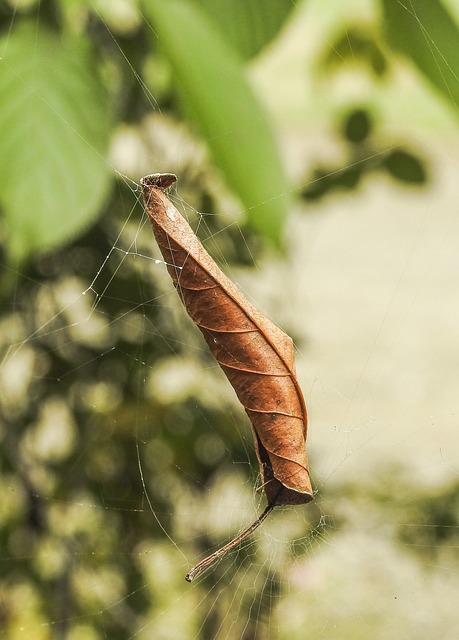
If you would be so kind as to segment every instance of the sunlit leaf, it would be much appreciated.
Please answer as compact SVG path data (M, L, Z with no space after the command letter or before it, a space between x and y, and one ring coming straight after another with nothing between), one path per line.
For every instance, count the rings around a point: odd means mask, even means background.
M278 33L296 5L290 0L239 0L195 0L196 4L202 6L219 26L223 34L237 51L245 58L249 58L260 52Z
M110 130L110 116L105 93L97 77L94 63L85 42L59 38L50 32L27 25L0 40L0 162L2 181L0 199L6 223L8 250L11 257L21 260L33 253L40 253L67 241L86 227L96 216L106 193L110 177L104 156Z
M385 25L390 42L413 61L419 69L453 104L456 110L459 103L459 27L443 5L439 0L411 0L407 2L400 2L392 0L382 0L384 11Z
M237 194L245 206L250 223L276 243L280 242L281 229L287 212L288 196L288 186L273 136L265 114L245 79L243 65L235 52L231 50L207 15L193 3L186 0L150 0L146 3L163 51L172 65L176 88L186 108L193 116L218 165L224 173L227 183Z

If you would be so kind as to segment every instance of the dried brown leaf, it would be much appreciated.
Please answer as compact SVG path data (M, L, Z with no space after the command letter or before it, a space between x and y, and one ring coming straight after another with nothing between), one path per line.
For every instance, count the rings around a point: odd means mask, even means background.
M307 503L313 499L306 452L307 415L303 395L295 374L294 347L291 338L246 300L234 283L222 272L201 244L186 221L166 196L165 191L177 178L172 174L154 174L141 179L145 205L158 244L174 284L189 315L201 331L213 355L223 370L247 413L253 427L256 451L269 508L279 505Z

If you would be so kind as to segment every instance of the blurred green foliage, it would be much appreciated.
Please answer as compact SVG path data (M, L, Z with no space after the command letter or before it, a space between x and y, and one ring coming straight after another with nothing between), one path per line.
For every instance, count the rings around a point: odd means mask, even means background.
M319 166L314 169L313 179L302 192L303 198L307 201L313 202L338 190L348 191L355 190L362 183L363 179L375 172L382 172L387 174L396 181L407 185L420 186L426 185L427 179L426 161L400 144L389 150L380 147L372 139L374 125L371 114L366 108L356 107L347 114L339 133L343 140L348 150L346 161L342 167L324 166Z
M148 0L143 3L142 11L131 4L131 23L107 9L107 16L99 13L87 2L47 2L40 4L39 22L11 10L3 15L3 36L0 40L2 71L0 78L0 153L4 183L0 199L5 216L8 254L15 261L54 248L81 232L98 217L114 176L107 161L108 144L117 124L137 117L151 107L148 100L156 99L156 79L145 70L151 62L165 56L172 69L169 85L162 98L180 97L181 105L205 138L208 147L230 186L239 197L253 226L280 246L289 199L287 181L266 116L247 81L242 60L237 49L250 53L244 44L251 41L251 28L256 29L256 51L260 49L275 36L293 5L282 1L275 12L249 11L245 16L232 10L230 1L220 2L220 13L191 0L170 0L167 5L161 0ZM226 5L225 23L233 22L232 34L238 34L238 44L227 42L213 16L221 20ZM145 85L136 79L145 76Z
M398 182L418 187L425 186L428 181L428 172L425 159L418 152L407 147L405 142L392 141L392 147L387 150L387 140L380 128L379 121L381 117L371 102L367 103L349 105L342 119L341 126L337 133L347 151L344 163L340 165L319 165L314 168L312 179L302 193L305 200L313 202L339 190L345 191L357 189L366 177L377 171L385 173L392 179ZM353 26L343 25L343 29L339 32L326 50L320 61L320 69L328 74L336 75L351 68L359 69L364 68L377 87L391 82L391 76L398 62L384 40L380 29L370 30L361 26ZM384 23L385 31L399 33L397 19L393 12L395 4L399 7L397 11L410 15L399 3L390 2L384 5L387 15ZM411 53L415 62L418 58L419 42L413 36L412 47L406 45L405 52ZM407 41L414 30L412 16L404 19L412 22L406 31ZM380 140L386 141L382 147Z
M407 545L413 553L418 554L423 561L444 562L448 564L455 558L457 549L459 545L459 483L455 481L440 491L425 491L414 504L410 501L405 505L404 513L408 515L409 521L416 522L417 526L404 525L399 527L398 536L402 543Z
M138 225L143 213L125 180L116 180L107 158L109 145L117 128L126 123L142 132L142 119L152 110L200 132L227 183L240 198L252 228L244 229L245 245L235 227L226 228L218 216L207 216L210 233L221 240L218 248L230 264L250 264L261 246L260 233L281 245L282 225L289 207L289 186L264 113L245 77L247 61L271 44L296 6L292 1L248 2L240 0L147 0L125 4L126 13L117 16L115 4L98 5L81 0L48 0L21 10L12 3L1 6L0 157L4 263L0 333L3 362L0 372L0 538L1 542L0 637L15 637L23 627L32 638L176 638L169 608L185 585L186 562L218 544L226 535L210 497L236 494L241 510L234 529L252 518L255 454L244 415L179 306L174 303L162 271L142 256L152 255L151 231ZM179 612L187 619L187 637L263 638L286 633L281 623L268 629L270 616L276 617L285 558L303 559L322 534L320 506L312 505L305 513L280 512L284 528L275 550L254 543L226 560L194 587L195 598ZM336 133L350 149L346 166L317 168L318 181L302 195L315 200L338 186L354 191L368 171L383 171L400 182L419 185L427 180L426 160L403 143L386 154L374 135L377 122L369 105L359 103L346 112ZM382 3L386 18L375 26L378 38L367 37L353 25L345 25L348 37L340 34L323 61L324 75L333 73L332 50L345 60L347 47L364 62L375 82L383 82L397 58L384 36L404 16L394 15L396 3ZM199 209L215 214L222 203L203 177L203 168L196 159L181 184L194 186L190 198ZM431 81L433 72L426 67L424 40L406 36L403 50ZM457 42L457 29L436 1L430 10L441 14L448 40ZM436 521L454 522L455 499L450 495ZM218 592L210 612L204 595L216 585L232 587ZM134 256L117 247L120 234L133 240ZM160 522L149 510L139 469L139 457L146 491ZM447 47L442 53L451 69L458 68ZM435 499L419 502L419 509L430 509ZM429 33L434 27L427 14L422 23ZM338 527L346 520L342 514L336 514ZM408 516L416 522L419 510Z
M449 102L456 112L459 101L459 86L457 72L459 67L458 30L457 22L446 6L439 0L433 0L429 2L422 0L410 0L409 5L389 0L382 0L382 4L386 35L391 45L404 54L414 63L422 74L443 96Z

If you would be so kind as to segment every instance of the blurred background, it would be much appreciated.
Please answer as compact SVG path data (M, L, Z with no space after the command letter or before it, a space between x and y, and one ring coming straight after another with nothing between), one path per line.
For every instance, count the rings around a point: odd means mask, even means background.
M384 0L325 3L315 0L92 0L4 0L0 5L0 238L2 255L0 338L0 637L68 640L214 638L240 639L457 638L457 599L459 594L458 295L459 108L459 4L453 0ZM183 578L191 566L250 523L264 506L250 427L246 415L178 301L143 211L138 179L147 173L174 171L180 180L170 195L218 263L256 305L293 337L297 348L297 368L309 411L308 450L316 500L306 507L277 508L254 537L190 585Z

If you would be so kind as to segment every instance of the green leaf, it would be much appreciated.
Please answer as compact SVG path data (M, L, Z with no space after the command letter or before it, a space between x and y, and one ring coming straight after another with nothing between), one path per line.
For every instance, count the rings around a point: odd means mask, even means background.
M347 69L354 64L365 65L369 66L370 70L378 77L382 77L386 74L388 67L388 63L386 56L379 43L376 34L365 25L365 28L358 26L350 26L346 24L339 36L328 44L326 53L323 58L319 63L326 71L334 70L334 68L343 68Z
M453 104L456 112L459 101L459 30L458 26L439 0L408 0L401 2L394 0L382 0L386 28L389 41L398 49L413 60L418 68Z
M387 169L387 170L392 177L400 181L408 184L419 185L424 184L427 180L426 170L421 160L413 154L403 149L398 149L393 151L383 158L381 166Z
M31 254L41 253L60 245L82 231L96 216L106 195L110 180L110 173L104 156L111 128L106 96L94 69L95 65L85 41L58 37L53 33L25 25L0 41L0 160L0 172L2 176L0 199L6 224L8 252L13 260L23 260Z
M146 4L162 49L172 65L175 86L186 108L192 114L216 162L224 174L228 184L240 198L246 208L249 223L279 246L283 222L287 214L289 198L288 194L289 188L274 139L265 114L245 79L242 62L229 47L206 14L193 3L185 0L149 0Z
M195 3L203 8L218 26L221 32L242 57L249 58L257 54L276 36L295 7L295 3L289 0L195 0Z

